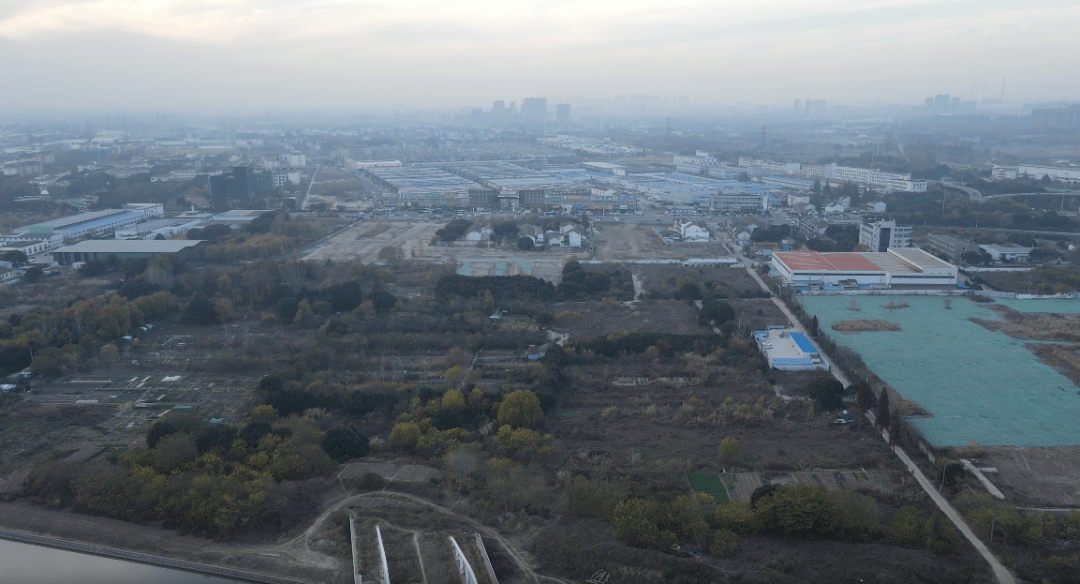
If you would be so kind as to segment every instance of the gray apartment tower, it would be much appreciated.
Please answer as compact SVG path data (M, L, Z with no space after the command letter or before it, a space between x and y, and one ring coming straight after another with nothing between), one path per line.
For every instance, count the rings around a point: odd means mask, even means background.
M556 124L563 127L570 125L571 115L571 104L560 104L556 106Z

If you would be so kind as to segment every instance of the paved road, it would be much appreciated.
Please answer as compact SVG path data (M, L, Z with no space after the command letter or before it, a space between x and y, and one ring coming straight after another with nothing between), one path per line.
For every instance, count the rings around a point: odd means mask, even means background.
M900 447L894 447L894 451L939 508L956 526L964 536L977 550L990 565L999 584L1016 584L1016 579L975 534L960 515L907 455Z
M307 210L307 202L313 185L315 184L315 180L319 171L322 167L317 167L310 178L308 187L305 193L303 201L301 202L300 209L303 210Z

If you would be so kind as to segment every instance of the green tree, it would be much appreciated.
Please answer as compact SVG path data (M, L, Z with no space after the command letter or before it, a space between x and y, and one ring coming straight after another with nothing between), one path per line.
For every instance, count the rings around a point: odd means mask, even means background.
M920 530L920 536L927 547L937 555L944 555L957 552L963 547L963 541L958 530L950 520L940 513L934 513L922 526Z
M738 545L738 537L734 531L726 528L719 528L715 534L708 550L713 554L719 556L728 556L732 555L736 552Z
M812 380L808 386L808 391L810 396L818 405L823 411L831 411L843 408L843 395L844 389L842 384L837 380L830 376L821 376Z
M876 422L879 428L887 428L890 426L891 418L889 399L889 394L887 388L884 388L881 392L875 413Z
M17 250L12 250L3 253L0 257L3 261L11 262L15 267L18 267L28 262L28 258L24 251Z
M864 381L859 383L856 392L856 407L863 412L867 412L872 409L873 401L873 395L871 386Z
M25 270L24 274L24 278L27 283L35 283L40 281L44 275L44 270L40 265L35 265Z
M734 320L736 316L733 308L726 301L715 298L711 298L704 301L698 316L699 323L705 325L715 326L719 327L725 323Z
M751 529L753 525L753 512L749 504L741 501L733 501L731 502L719 504L714 515L714 522L719 527L742 533Z
M724 464L733 464L738 458L740 454L740 445L737 439L730 437L725 437L718 447L718 454L720 462Z
M837 504L823 486L800 484L796 485L778 485L772 493L762 497L756 502L754 518L757 529L762 533L819 539L829 538L836 534L838 526L837 517L838 513Z
M922 513L919 509L909 506L899 508L893 516L887 536L887 542L897 545L904 545L909 544L919 536Z
M205 295L199 295L194 298L185 308L180 319L186 323L200 325L216 324L217 320L217 313L214 304Z
M395 446L407 451L411 451L415 449L420 439L421 433L418 425L411 422L403 422L395 424L390 434L390 443Z
M525 251L531 250L536 245L531 237L523 236L517 240L516 244L519 249Z
M633 498L618 503L612 511L612 524L617 538L628 545L636 547L648 547L658 540L659 528L655 519L656 514L655 503L637 498Z
M527 390L517 390L505 396L498 408L497 420L499 425L509 425L515 427L532 427L540 423L543 418L543 411L539 400L534 392Z
M323 448L330 457L336 461L341 462L345 460L366 456L370 448L369 438L353 425L336 425L326 432L323 442Z
M388 292L382 290L371 293L370 299L375 309L380 312L387 312L393 308L397 303L397 298Z
M442 395L442 403L444 407L448 407L454 410L459 411L466 409L467 405L463 395L458 389L449 389Z
M388 265L395 265L404 260L405 254L401 247L390 245L380 249L377 255L377 259L381 262Z
M853 491L841 489L830 493L837 505L839 529L845 537L859 541L868 540L880 530L880 513L877 502L874 498Z

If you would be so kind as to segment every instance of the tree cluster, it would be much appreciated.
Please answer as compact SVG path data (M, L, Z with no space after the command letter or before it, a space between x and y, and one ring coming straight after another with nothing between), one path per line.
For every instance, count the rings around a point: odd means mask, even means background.
M78 512L102 515L132 521L162 520L167 527L220 537L281 517L281 481L298 480L327 472L333 465L323 446L327 435L309 418L277 419L273 410L266 408L272 415L260 420L254 417L241 427L213 424L192 416L172 414L151 425L147 433L147 447L124 454L117 465L67 464L53 461L36 466L26 481L26 493L40 498L56 500ZM341 456L363 455L355 442L363 442L367 437L353 435L351 440L335 439L328 444Z

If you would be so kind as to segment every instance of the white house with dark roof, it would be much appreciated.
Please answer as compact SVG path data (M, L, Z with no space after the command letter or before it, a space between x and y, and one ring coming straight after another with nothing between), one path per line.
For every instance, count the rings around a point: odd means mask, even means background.
M570 247L582 247L584 237L579 226L574 225L573 228L563 232L562 241L563 245Z
M694 241L708 241L710 237L710 233L708 227L702 222L694 222L680 219L675 221L675 229L683 240Z

